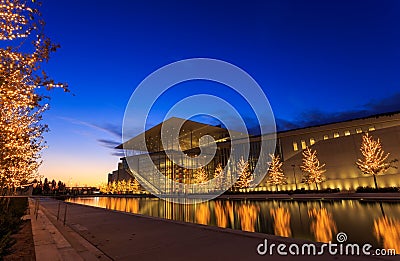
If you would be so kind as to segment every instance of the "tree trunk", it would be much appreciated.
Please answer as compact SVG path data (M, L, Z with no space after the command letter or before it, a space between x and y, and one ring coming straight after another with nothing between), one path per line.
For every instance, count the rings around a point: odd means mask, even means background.
M276 191L278 191L278 185L276 183Z
M314 183L316 184L316 189L318 192L318 183Z
M377 180L376 179L376 175L373 175L375 187L377 191L378 189Z

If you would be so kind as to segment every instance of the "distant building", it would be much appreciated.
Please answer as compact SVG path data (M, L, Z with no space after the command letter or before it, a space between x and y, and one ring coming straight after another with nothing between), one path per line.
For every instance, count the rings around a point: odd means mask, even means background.
M363 133L368 132L376 139L380 138L384 151L390 153L389 159L400 159L400 112L395 112L346 121L327 124L280 132L276 135L276 151L283 161L283 169L289 183L279 187L284 190L289 190L297 188L308 188L306 184L301 183L303 174L299 166L302 164L302 152L307 146L316 150L320 162L326 164L326 182L320 184L320 188L338 188L342 190L353 190L360 186L373 186L373 178L362 174L355 163L361 156L360 147ZM133 138L127 142L134 150L147 152L144 154L138 153L129 157L131 162L135 162L135 167L139 172L152 171L141 168L141 161L144 155L150 155L156 168L167 177L181 183L188 183L193 176L193 171L184 169L172 163L167 156L160 140L162 123ZM199 152L199 138L206 134L212 136L217 142L218 149L215 158L205 167L211 178L215 168L219 163L226 164L229 154L230 143L228 131L223 128L177 118L171 118L165 122L177 126L182 126L180 133L181 148L187 155L196 156ZM381 187L400 186L400 174L399 169L391 168L386 174L378 176L378 183ZM109 175L109 181L125 179L129 179L132 172L128 169L127 158L122 158L117 170ZM251 136L250 141L250 169L254 169L257 159L260 136ZM264 179L255 190L274 190L275 186L267 185ZM158 180L138 180L144 182L152 183ZM146 145L141 142L145 137ZM177 148L166 148L171 151ZM122 148L121 144L116 148Z
M118 169L109 174L108 175L108 183L110 183L114 181L120 181L124 180L127 181L131 179L133 179L133 177L131 173L128 169L128 166L124 166L125 163L126 165L125 161L123 161L118 163Z

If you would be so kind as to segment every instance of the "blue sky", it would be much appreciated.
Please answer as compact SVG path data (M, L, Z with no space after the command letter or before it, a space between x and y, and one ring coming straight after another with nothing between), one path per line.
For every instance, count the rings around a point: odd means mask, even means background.
M160 67L182 59L204 57L224 60L242 68L260 84L269 99L280 129L297 127L400 109L400 1L196 1L96 1L60 0L56 1L44 1L41 9L46 23L46 31L53 41L60 43L61 47L45 67L49 75L59 81L69 83L71 93L64 93L60 90L52 90L51 108L44 117L51 130L46 136L49 148L43 153L44 163L40 170L42 175L62 180L70 184L95 184L106 181L107 173L116 168L118 158L109 147L120 141L121 126L126 104L135 88L145 77ZM185 84L181 88L191 91L179 93L198 93L216 88L210 83L194 82Z

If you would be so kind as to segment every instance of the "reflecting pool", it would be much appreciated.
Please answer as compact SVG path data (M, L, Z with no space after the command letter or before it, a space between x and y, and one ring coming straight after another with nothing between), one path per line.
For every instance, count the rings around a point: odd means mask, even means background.
M126 212L207 225L250 231L322 242L336 242L336 233L341 232L347 233L348 239L345 243L368 243L376 247L389 249L396 249L396 253L400 253L400 202L371 202L359 200L336 200L332 201L324 200L305 201L283 200L215 200L199 204L181 205L163 201L157 198L94 197L84 197L80 198L71 198L66 201L70 202Z

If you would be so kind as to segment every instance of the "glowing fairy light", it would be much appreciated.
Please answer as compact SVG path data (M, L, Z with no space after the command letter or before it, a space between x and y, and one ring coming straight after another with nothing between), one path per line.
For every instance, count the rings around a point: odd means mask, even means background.
M53 44L43 33L44 22L40 18L40 12L35 8L29 7L20 0L0 0L0 40L6 41L11 45L5 48L0 48L0 139L0 188L10 189L26 185L34 178L41 163L41 150L46 147L42 134L47 130L47 126L41 124L42 114L49 106L43 103L44 96L36 92L37 88L44 87L49 90L58 87L62 88L67 92L67 85L60 83L56 83L43 72L39 73L41 69L41 63L49 60L51 54L59 47ZM19 50L28 44L32 44L33 50L30 54ZM21 41L16 38L27 38L32 37L34 41ZM30 35L35 31L41 32L34 36Z
M392 165L387 161L389 153L385 154L382 148L381 143L379 139L375 140L367 133L363 136L360 150L363 156L363 159L359 159L356 163L358 167L362 172L363 174L368 175L372 175L374 179L375 188L378 188L376 177L377 175L385 173Z
M250 171L248 161L245 161L242 156L242 158L238 161L237 165L238 173L239 173L239 177L236 183L235 182L235 186L241 189L245 188L249 188L252 181L253 181L253 177Z
M269 185L270 184L276 186L276 190L278 190L278 185L288 184L287 183L287 179L284 175L283 171L281 168L283 163L282 163L280 158L279 155L276 155L270 154L271 160L270 166L268 172L269 177L267 181Z
M194 182L199 184L202 183L207 182L209 178L207 173L204 167L197 169L195 173L194 174Z
M309 185L313 183L315 183L317 189L318 191L318 185L326 180L326 177L322 174L326 172L325 168L325 164L321 165L317 157L317 151L315 150L311 150L311 149L307 147L303 152L303 165L299 167L305 172L303 180L303 182Z

